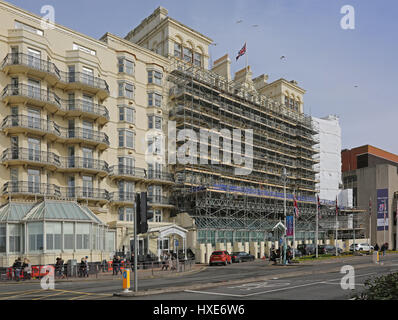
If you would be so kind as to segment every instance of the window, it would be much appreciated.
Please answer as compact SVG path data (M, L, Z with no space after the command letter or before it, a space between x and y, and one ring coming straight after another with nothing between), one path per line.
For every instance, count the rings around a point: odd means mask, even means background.
M122 221L127 221L131 222L133 221L134 213L134 207L119 207L119 220Z
M89 121L84 120L83 123L83 138L86 139L93 139L93 123Z
M40 82L36 80L32 79L28 79L28 96L35 99L40 100L41 97L40 96L41 91Z
M122 129L120 130L119 131L119 147L123 147L135 149L134 148L135 132L123 129Z
M162 95L161 95L157 93L148 93L148 106L151 106L162 107Z
M76 226L76 249L89 249L90 228L90 224L86 223L77 223Z
M127 174L134 175L135 162L134 158L128 157L118 157L118 168L119 174Z
M152 154L156 154L160 155L162 151L162 136L153 136L148 138L148 153Z
M49 250L61 250L61 240L62 236L61 229L61 223L59 222L47 222L46 225L46 249Z
M174 56L180 58L181 58L182 50L181 45L177 43L174 43Z
M28 48L27 53L28 65L34 68L39 69L40 69L41 61L41 52L31 48Z
M32 223L28 223L28 231L29 247L29 251L38 251L43 250L43 223L41 222L36 222Z
M130 99L134 99L134 87L131 83L125 82L119 82L119 97L125 97Z
M199 66L197 67L201 67L202 62L200 61L202 61L202 57L201 54L195 52L194 55L194 65Z
M5 253L6 251L6 225L4 224L0 224L0 253Z
M73 50L77 50L82 51L89 54L94 55L96 55L96 51L90 49L86 47L79 45L75 43L73 43Z
M92 149L83 147L82 149L83 155L83 167L86 168L93 168L94 164L93 157L93 151Z
M28 169L28 192L33 193L40 193L40 170L34 169Z
M134 182L121 180L118 185L119 193L119 200L124 201L134 201L135 199L134 194L134 190L135 186Z
M123 72L133 76L134 73L134 64L133 62L122 57L118 58L118 72L122 73Z
M162 222L162 210L157 209L155 210L150 210L153 211L153 218L150 220L148 221L155 222Z
M113 252L115 249L115 232L107 231L106 230L105 239L105 250L111 252Z
M28 140L28 159L32 161L40 161L40 139L33 138L29 137Z
M152 71L148 71L148 83L154 83L160 85L162 85L162 73L158 71L150 70Z
M89 95L83 94L82 99L82 108L84 112L93 112L94 106L93 101L93 97ZM70 95L69 98L72 98Z
M183 52L183 60L187 62L192 63L192 58L193 58L192 54L192 50L188 48L184 47Z
M20 252L21 246L20 247L21 241L21 230L20 225L16 224L9 224L8 226L9 240L9 252L12 253Z
M17 21L15 21L15 29L22 29L30 32L35 33L41 36L44 34L42 30L38 29L33 27Z
M83 197L93 197L93 177L91 176L84 176L82 177L83 181Z
M74 224L72 223L65 223L63 224L64 242L64 250L73 250L75 241L74 238Z
M130 107L124 106L119 106L119 120L121 121L125 121L130 123L134 123L135 113L135 109Z
M148 128L151 129L156 129L161 130L162 128L162 117L151 115L149 115L148 118Z

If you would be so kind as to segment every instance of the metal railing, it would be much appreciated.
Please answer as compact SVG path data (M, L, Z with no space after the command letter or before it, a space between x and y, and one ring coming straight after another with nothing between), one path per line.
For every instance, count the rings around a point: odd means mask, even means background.
M51 91L44 90L37 87L20 83L21 84L15 85L7 85L3 90L2 94L2 98L13 96L21 96L43 102L48 103L55 105L59 108L61 108L61 100L56 94Z
M109 145L110 144L109 140L109 136L106 133L80 127L75 127L74 129L66 128L61 128L61 136L66 139L76 139L89 140L100 143L105 143L103 144Z
M127 176L141 178L143 179L147 179L148 175L147 174L147 170L142 168L132 167L134 166L117 165L115 165L110 167L109 174L112 176Z
M170 198L170 197L155 195L149 196L148 194L147 200L149 204L156 205L172 205Z
M117 191L119 192L114 192L110 194L110 201L117 202L135 202L135 192L128 192L122 191L124 192Z
M76 99L72 100L63 100L61 105L63 110L66 111L78 111L82 112L89 113L101 116L109 120L109 112L107 108L105 106L96 104L91 102L79 99Z
M80 169L92 169L92 170L108 172L109 171L109 167L107 162L103 160L81 157L62 157L60 163L60 167L67 169L71 169L75 168Z
M60 187L56 185L26 181L8 181L3 185L2 194L22 194L42 196L54 196L59 197L61 196Z
M61 164L59 156L51 152L39 151L35 149L27 148L8 148L2 152L1 162L16 160L36 162L51 164L56 166L60 166Z
M0 67L3 68L6 66L17 65L22 65L35 70L52 74L61 81L65 83L81 83L88 86L109 92L109 86L105 80L91 75L83 72L64 72L59 70L54 63L33 56L28 54L22 53L11 53L7 54Z
M96 200L104 200L109 201L110 199L110 193L105 189L96 188L84 187L76 186L74 187L60 187L60 193L63 197L79 199Z
M61 129L54 121L42 119L38 117L35 117L23 115L9 115L4 118L2 122L1 127L3 129L17 127L26 128L39 131L53 134L59 136L61 135Z

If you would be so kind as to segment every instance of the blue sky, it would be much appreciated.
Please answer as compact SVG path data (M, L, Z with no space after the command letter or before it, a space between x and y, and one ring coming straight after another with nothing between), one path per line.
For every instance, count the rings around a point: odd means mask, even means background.
M307 92L304 99L305 113L320 117L330 114L339 115L342 128L342 144L344 149L366 144L370 144L398 154L397 134L398 130L398 117L397 102L394 98L398 76L398 58L397 23L398 4L397 0L332 0L220 0L214 1L161 0L131 1L105 0L37 0L33 1L12 0L8 2L39 15L42 5L54 5L56 22L98 39L106 32L124 36L160 5L168 9L170 16L212 38L217 45L210 48L213 61L228 52L232 59L232 73L245 66L245 58L235 61L236 54L246 40L248 59L255 77L265 72L271 81L284 77L289 80L295 79ZM349 4L355 8L355 30L343 30L340 26L340 21L343 16L340 12L341 6ZM282 55L287 56L285 61L279 60Z

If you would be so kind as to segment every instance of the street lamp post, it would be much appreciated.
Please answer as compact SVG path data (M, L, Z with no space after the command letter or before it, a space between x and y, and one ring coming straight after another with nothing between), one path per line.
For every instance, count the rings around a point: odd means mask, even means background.
M287 239L287 235L286 216L286 184L287 176L286 169L284 166L282 174L282 178L284 185L284 222L285 230L284 228L283 254L283 264L286 264L286 259Z

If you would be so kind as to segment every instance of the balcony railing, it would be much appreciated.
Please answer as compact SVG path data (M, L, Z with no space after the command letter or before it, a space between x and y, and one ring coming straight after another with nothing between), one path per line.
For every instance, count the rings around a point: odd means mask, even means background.
M6 97L17 96L21 96L25 97L42 102L49 103L55 105L59 108L61 108L61 99L54 93L50 91L44 90L37 87L24 84L20 84L16 85L7 85L4 89L2 93L2 100Z
M147 170L142 168L139 168L131 166L125 166L121 165L119 166L115 165L110 167L109 174L112 176L126 176L136 178L147 179Z
M23 53L11 53L6 56L1 65L2 70L6 66L18 65L22 65L32 69L51 74L55 75L61 82L66 83L81 83L88 86L98 89L107 91L109 94L109 86L105 80L82 72L64 72L59 70L54 63L34 57L34 56Z
M104 144L108 145L110 144L108 135L105 133L85 128L78 127L73 129L62 128L62 137L66 138L67 139L73 139L90 140L95 142Z
M2 162L9 161L18 161L37 162L45 164L49 164L57 166L57 167L61 165L59 156L51 152L39 151L35 149L25 148L8 148L3 151L1 158Z
M135 192L122 192L118 191L120 192L113 192L110 197L111 201L116 202L135 202Z
M106 91L109 93L109 87L106 81L100 78L81 72L61 72L61 81L65 83L79 83L98 89Z
M169 197L156 195L149 196L148 194L147 200L148 198L148 203L154 205L172 205L172 204Z
M52 196L59 197L61 196L60 187L56 185L52 184L39 183L26 181L10 181L3 184L2 194L20 194L40 196Z
M61 79L61 74L59 70L54 63L34 57L34 56L22 53L11 53L7 54L0 67L3 68L6 66L17 65L22 65L43 72L49 73L55 75L59 79Z
M107 162L102 160L95 159L82 157L65 157L61 158L61 167L67 169L75 169L73 168L82 169L87 169L91 170L108 172L109 171L109 167Z
M101 116L109 120L109 112L107 108L105 106L96 104L86 101L78 99L74 99L76 100L66 100L62 101L62 109L65 111L77 111L82 112L89 113Z
M165 181L168 182L174 182L174 177L172 174L160 171L154 170L148 170L148 179L155 180Z
M91 200L102 200L109 201L110 199L110 194L107 190L103 189L96 188L82 187L63 187L62 186L61 191L62 196L70 198L84 199Z
M41 118L23 115L10 115L6 116L2 122L1 127L2 129L19 127L24 128L32 129L32 130L44 132L53 134L59 136L61 135L61 129L54 121L41 119Z

